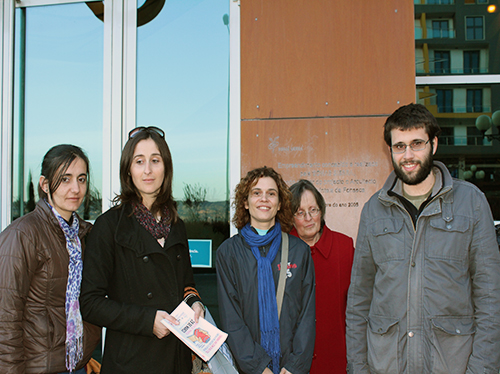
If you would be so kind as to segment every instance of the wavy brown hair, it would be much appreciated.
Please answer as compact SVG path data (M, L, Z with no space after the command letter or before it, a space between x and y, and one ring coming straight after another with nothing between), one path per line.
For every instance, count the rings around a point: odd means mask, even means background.
M246 175L235 188L235 197L233 203L235 209L235 213L232 221L238 230L242 229L246 224L250 222L250 215L248 209L245 208L245 204L248 200L249 194L252 187L256 185L259 179L265 177L269 177L274 180L278 188L278 193L280 208L277 213L276 218L280 223L282 231L287 232L291 230L293 223L293 217L291 207L291 192L279 173L278 173L272 168L264 166L250 171Z
M162 158L164 166L164 180L159 192L150 210L154 216L161 215L164 206L166 205L170 213L171 222L176 223L178 216L176 204L172 195L173 165L171 154L168 146L164 138L154 131L142 130L133 135L133 137L128 140L123 149L120 162L120 176L121 192L112 200L116 207L126 203L134 204L142 202L142 197L139 191L133 182L130 172L135 150L138 143L143 140L152 139L157 146Z

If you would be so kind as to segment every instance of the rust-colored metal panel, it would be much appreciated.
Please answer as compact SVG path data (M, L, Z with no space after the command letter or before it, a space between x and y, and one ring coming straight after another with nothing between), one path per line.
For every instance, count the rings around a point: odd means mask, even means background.
M328 0L241 0L241 105L242 119L277 118L298 118L384 114L390 113L400 105L414 101L414 24L413 1L407 0L364 1Z
M360 213L364 204L383 184L392 169L388 148L383 141L383 125L386 117L353 117L351 118L333 118L245 121L242 125L242 175L255 168L266 165L272 167L281 174L289 185L300 179L310 179L323 195L327 203L326 218L327 225L332 229L346 234L356 239Z

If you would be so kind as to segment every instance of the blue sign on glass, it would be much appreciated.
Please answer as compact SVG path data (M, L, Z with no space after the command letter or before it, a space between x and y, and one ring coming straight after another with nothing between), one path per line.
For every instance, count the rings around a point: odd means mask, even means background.
M189 250L191 258L192 267L205 267L212 268L212 240L206 239L189 239L188 242L189 246Z

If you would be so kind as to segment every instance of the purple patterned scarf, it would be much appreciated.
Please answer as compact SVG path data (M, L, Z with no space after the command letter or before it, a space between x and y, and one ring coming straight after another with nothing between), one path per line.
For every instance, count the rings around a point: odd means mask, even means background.
M160 221L157 221L153 215L148 208L141 203L133 204L133 211L134 215L139 223L156 239L167 238L171 229L170 217L170 213L166 205L162 210L162 216Z
M83 265L81 243L79 236L79 221L74 211L72 214L72 222L71 226L67 223L61 215L46 201L57 219L66 239L66 245L69 255L68 278L66 292L66 300L65 304L66 318L66 367L71 373L78 363L83 357L83 324L79 304L79 299Z

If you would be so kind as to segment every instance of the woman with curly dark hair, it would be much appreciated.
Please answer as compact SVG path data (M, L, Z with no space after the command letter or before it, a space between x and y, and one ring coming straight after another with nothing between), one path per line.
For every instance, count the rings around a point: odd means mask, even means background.
M228 341L240 373L255 374L305 374L309 372L313 353L315 334L315 310L314 269L309 248L302 240L284 233L290 231L293 218L291 210L291 193L280 175L271 168L263 167L249 171L236 187L234 203L235 213L233 222L239 230L238 234L227 240L217 250L217 273L219 306L222 328L229 334ZM281 272L286 273L281 313L277 310L280 299L276 292ZM286 238L289 243L286 269L281 269L282 253L286 253Z

